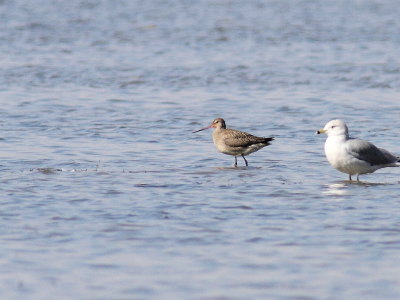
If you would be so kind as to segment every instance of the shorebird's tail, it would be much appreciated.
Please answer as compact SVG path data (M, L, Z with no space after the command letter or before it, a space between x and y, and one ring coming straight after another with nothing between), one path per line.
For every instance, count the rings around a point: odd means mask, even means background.
M263 138L262 143L268 145L270 145L270 142L274 140L274 137L270 137L266 138Z

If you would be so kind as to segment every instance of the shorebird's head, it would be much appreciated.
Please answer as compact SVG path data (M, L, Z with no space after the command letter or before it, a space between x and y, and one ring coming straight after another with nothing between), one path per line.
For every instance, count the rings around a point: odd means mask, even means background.
M344 121L340 120L332 120L328 122L323 129L318 130L316 133L318 134L325 133L329 136L337 136L346 135L344 136L348 137L348 128Z
M192 132L193 133L194 133L211 128L221 129L226 129L226 125L224 119L220 118L216 118L210 125L206 127Z

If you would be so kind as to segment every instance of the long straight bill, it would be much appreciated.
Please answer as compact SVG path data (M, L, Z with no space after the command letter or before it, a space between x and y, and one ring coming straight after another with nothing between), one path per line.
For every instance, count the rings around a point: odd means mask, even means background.
M207 126L207 127L191 132L194 133L205 130L211 128L211 126Z

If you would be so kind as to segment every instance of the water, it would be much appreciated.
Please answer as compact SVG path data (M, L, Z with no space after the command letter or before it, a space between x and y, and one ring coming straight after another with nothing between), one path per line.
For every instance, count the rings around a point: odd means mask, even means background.
M400 263L399 170L390 168L362 177L362 183L349 183L346 176L329 167L323 153L324 138L313 133L331 119L338 117L346 120L353 135L370 140L381 147L399 153L398 133L399 101L400 9L396 1L181 1L4 1L0 2L0 124L1 128L0 193L0 292L3 299L398 299L400 295ZM234 158L217 152L212 144L210 132L190 133L207 125L216 117L224 117L228 126L260 135L277 137L272 145L249 156L249 167L232 168Z

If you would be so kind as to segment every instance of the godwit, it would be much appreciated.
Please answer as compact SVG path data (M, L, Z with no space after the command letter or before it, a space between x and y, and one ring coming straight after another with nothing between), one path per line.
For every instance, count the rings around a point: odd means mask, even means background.
M231 155L235 157L235 162L234 166L237 167L237 156L241 155L245 162L246 166L248 166L248 162L245 157L245 156L257 151L266 146L270 145L270 141L274 140L273 136L268 138L262 137L257 137L245 132L240 131L232 129L227 129L225 122L222 118L217 118L208 126L199 130L193 132L193 133L201 131L207 129L211 128L215 128L215 129L212 135L213 137L213 141L217 149L224 154Z
M349 175L349 180L352 180L351 175L357 174L357 181L359 181L359 175L362 174L371 173L381 168L388 167L400 167L400 158L395 156L385 149L378 148L370 142L364 140L352 138L349 137L347 125L341 120L332 120L326 124L324 128L317 131L318 134L322 133L326 133L328 136L325 143L325 152L327 159L332 166L339 171Z

